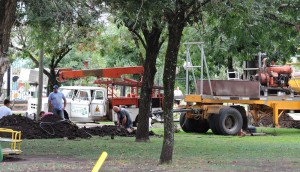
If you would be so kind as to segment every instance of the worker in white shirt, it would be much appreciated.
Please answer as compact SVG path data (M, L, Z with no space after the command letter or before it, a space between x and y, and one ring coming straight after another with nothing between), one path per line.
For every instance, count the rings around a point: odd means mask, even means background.
M183 94L179 87L177 86L175 90L174 91L174 96L182 96ZM179 98L175 99L175 102L178 106L180 103L181 99L177 99Z
M7 99L4 100L4 104L1 108L0 106L0 119L5 116L12 115L12 112L10 108L11 101Z

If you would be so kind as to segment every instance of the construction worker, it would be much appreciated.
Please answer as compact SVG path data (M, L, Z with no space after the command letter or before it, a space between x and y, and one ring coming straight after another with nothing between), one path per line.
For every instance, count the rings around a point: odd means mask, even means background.
M178 88L178 85L174 91L174 96L176 96L174 97L183 96L183 94L179 87ZM179 105L181 100L180 98L176 98L175 101L176 105Z
M4 102L4 106L0 107L0 119L5 116L12 115L12 112L10 108L11 101L7 99L5 99Z
M58 115L59 115L61 119L65 119L64 116L64 111L67 102L65 97L63 93L59 92L58 91L58 85L54 85L53 88L53 92L49 94L48 101L48 108L49 106L52 110L53 114ZM64 105L62 105L62 100L64 100Z
M113 109L116 114L117 112L117 116L118 122L117 120L118 125L123 127L127 129L127 131L131 132L132 130L132 120L131 120L129 112L125 109L123 108L117 107L119 106L114 106Z

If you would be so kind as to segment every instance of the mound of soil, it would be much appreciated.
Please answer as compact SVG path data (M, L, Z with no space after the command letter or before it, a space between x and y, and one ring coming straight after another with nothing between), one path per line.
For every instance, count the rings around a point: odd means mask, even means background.
M82 130L83 130L91 135L106 136L118 136L131 137L135 137L136 133L136 130L131 131L133 132L129 132L124 128L120 127L111 125L103 125L105 126L98 127L84 128L86 127L79 129ZM152 131L150 131L149 134L151 136L158 136Z
M64 138L66 137L70 139L81 138L89 138L93 136L110 136L135 137L135 130L130 133L124 128L119 127L115 126L105 125L101 127L84 128L80 128L75 124L67 120L63 120L59 117L54 115L48 115L44 117L38 122L34 121L29 118L18 115L12 115L10 116L6 116L0 119L0 128L8 128L22 132L22 139L26 138L29 139L36 139L59 138ZM9 136L1 134L0 137L7 137ZM151 131L149 134L152 135L156 135Z
M287 115L283 115L279 117L279 125L284 128L296 128L300 129L300 121L295 121L290 117ZM263 118L262 118L259 123L260 126L264 126L268 127L269 126L273 126L273 117L271 116L267 116Z

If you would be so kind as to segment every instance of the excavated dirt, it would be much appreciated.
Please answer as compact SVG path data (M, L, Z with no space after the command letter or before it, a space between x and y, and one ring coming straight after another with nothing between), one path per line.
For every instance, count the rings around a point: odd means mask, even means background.
M295 121L290 117L287 115L282 115L281 117L280 115L279 121L279 125L283 128L296 128L300 129L300 121ZM262 118L258 124L260 126L267 126L265 127L273 126L273 120L272 116L267 116L263 118Z
M39 121L34 121L26 117L18 115L7 116L3 117L0 121L0 128L8 128L20 131L22 131L22 139L26 138L29 139L36 139L59 138L66 138L70 139L81 138L89 138L96 135L99 136L108 136L115 137L113 136L131 137L135 137L135 129L131 134L124 128L113 126L106 125L99 127L85 128L80 128L75 124L67 120L63 121L58 117L54 115L50 115L46 116ZM156 135L152 131L148 135ZM6 136L2 134L1 137Z

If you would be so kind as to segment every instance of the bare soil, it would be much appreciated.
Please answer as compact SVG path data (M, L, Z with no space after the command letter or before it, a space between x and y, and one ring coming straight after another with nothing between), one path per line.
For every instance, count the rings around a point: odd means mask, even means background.
M279 117L279 125L283 128L295 128L300 129L300 121L295 121L290 117L287 115L283 114L283 115ZM263 126L268 127L273 126L273 118L270 114L269 116L267 116L261 119L259 123L259 126Z
M225 162L200 160L196 161L190 161L178 160L174 161L171 165L158 165L158 160L134 160L136 161L125 160L123 161L108 157L105 161L100 171L124 172L125 171L139 172L144 171L154 171L158 172L162 171L167 172L177 172L186 171L190 172L207 171L212 171L237 172L244 171L242 172L263 171L267 172L280 171L299 171L299 166L297 162L288 160L282 160L240 161ZM77 172L87 171L91 171L96 162L89 160L66 157L46 156L26 155L22 155L17 157L11 157L5 158L0 167L0 172L5 172L9 171L18 172L29 172L52 171Z

